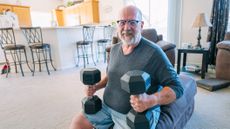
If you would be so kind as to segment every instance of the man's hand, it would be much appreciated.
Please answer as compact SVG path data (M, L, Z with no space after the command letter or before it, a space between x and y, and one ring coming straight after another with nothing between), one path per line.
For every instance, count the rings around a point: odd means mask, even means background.
M140 112L142 112L158 104L157 101L157 97L154 95L149 95L145 93L138 95L131 95L130 97L130 101L131 105L135 111Z
M85 91L86 95L89 96L93 96L96 91L97 91L96 86L97 85L89 85L91 86L86 86Z
M89 96L93 96L97 90L99 90L105 87L108 80L108 78L106 74L101 80L100 82L94 85L86 86L85 91L86 95Z

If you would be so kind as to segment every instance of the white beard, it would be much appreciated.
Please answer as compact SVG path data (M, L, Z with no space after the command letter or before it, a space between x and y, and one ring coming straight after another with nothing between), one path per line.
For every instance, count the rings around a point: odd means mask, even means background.
M121 41L124 43L122 44L129 45L136 45L140 42L141 36L141 35L139 32L138 34L130 39L126 40L126 39L121 38ZM122 32L122 35L128 34L126 35L130 34L128 35L132 34L128 31L129 32Z

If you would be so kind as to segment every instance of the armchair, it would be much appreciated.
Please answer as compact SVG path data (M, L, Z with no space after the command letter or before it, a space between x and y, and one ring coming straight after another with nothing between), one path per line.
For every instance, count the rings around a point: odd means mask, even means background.
M216 62L216 78L221 79L230 80L230 59L229 61L230 55L230 32L228 32L225 36L225 40L217 44L218 52L217 51Z

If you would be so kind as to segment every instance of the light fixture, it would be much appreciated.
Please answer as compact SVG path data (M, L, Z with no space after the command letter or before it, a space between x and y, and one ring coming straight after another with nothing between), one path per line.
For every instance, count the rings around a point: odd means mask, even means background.
M198 39L197 44L195 47L198 48L202 48L200 41L201 37L201 27L208 27L212 26L212 25L208 19L207 18L205 14L206 13L201 13L197 15L195 21L193 23L192 27L195 28L199 28L198 33L197 41Z

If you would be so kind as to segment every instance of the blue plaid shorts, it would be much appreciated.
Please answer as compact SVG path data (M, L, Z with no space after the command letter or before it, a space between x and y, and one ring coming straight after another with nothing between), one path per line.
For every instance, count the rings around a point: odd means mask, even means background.
M107 106L107 105L103 103L102 105L102 109L98 112L95 114L90 114L90 115L82 113L85 115L85 116L96 129L107 129L114 124L113 129L130 129L127 124L126 121L126 114L122 114L116 111L115 111ZM146 118L149 120L151 128L149 129L155 129L156 126L158 122L160 115L160 107L156 107L158 108L150 109L149 110L146 114Z

